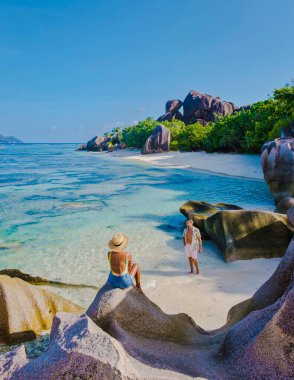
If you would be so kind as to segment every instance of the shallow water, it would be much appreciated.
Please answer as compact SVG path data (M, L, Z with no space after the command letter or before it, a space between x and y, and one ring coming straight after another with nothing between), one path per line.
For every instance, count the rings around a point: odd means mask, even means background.
M0 151L0 268L18 268L27 273L65 282L87 284L101 286L105 281L108 272L107 253L107 242L115 232L122 231L130 237L129 250L142 266L146 286L154 286L155 277L163 270L173 270L173 264L177 259L178 252L173 248L173 240L181 238L181 229L184 218L178 211L181 204L190 199L232 203L246 208L265 209L273 209L272 199L264 181L225 177L188 170L153 167L139 163L128 162L105 154L94 154L75 151L75 144L26 144L6 147ZM87 304L90 293L85 289L71 295L78 303Z

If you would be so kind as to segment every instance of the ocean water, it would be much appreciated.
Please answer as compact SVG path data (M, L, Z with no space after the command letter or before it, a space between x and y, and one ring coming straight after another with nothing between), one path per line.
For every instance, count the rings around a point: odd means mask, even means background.
M0 151L0 269L9 268L17 268L30 274L70 283L93 285L99 287L105 282L108 272L107 252L108 248L107 243L115 232L120 231L128 235L130 239L129 250L136 261L140 262L144 278L145 286L155 286L158 276L165 272L174 270L179 254L174 243L181 239L181 230L185 219L178 211L181 204L190 199L218 202L233 203L245 208L264 209L273 210L272 199L264 181L220 176L189 170L161 168L119 159L107 154L96 154L75 151L76 144L23 144L3 147ZM87 304L92 295L86 290L72 291L61 289L58 291L63 294L69 293L74 300L82 304Z

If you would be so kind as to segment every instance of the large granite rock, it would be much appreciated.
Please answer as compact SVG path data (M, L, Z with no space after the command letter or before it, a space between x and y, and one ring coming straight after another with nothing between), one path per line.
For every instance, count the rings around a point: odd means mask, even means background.
M290 197L294 196L294 137L286 137L284 138L280 138L270 142L265 143L262 148L261 160L264 177L274 198L275 203L278 204L280 200L286 197Z
M67 313L58 313L54 319L51 332L50 343L47 351L37 358L33 360L28 360L23 346L14 351L0 357L0 376L1 380L21 380L28 379L32 380L77 379L91 380L89 379L110 380L142 380L140 379L157 380L172 379L187 380L192 378L180 373L176 373L166 370L153 368L137 361L128 354L119 341L113 338L96 325L87 315L77 316Z
M146 142L142 151L142 154L158 153L165 152L169 151L170 137L170 133L169 129L164 126L159 124L154 129L151 136L148 138Z
M205 233L205 222L207 218L215 214L219 211L224 210L241 210L242 208L238 206L230 204L223 203L211 204L207 202L203 201L196 201L190 200L183 204L180 208L180 212L188 219L193 220L195 226L200 229L201 233Z
M0 378L4 380L101 379L155 379L195 379L198 375L202 378L223 380L246 379L262 379L273 380L294 378L293 356L294 352L294 240L292 240L285 254L273 275L250 299L235 306L229 311L227 324L218 330L207 332L200 328L185 313L171 316L164 313L146 297L132 288L125 290L115 289L105 286L101 289L85 315L77 317L67 313L57 313L53 323L49 349L36 359L28 361L23 347L0 357Z
M95 136L94 138L87 142L86 146L86 150L89 151L95 151L93 152L102 151L107 151L108 149L108 145L111 141L112 138L110 137L104 137Z
M194 322L188 315L184 314L169 315L164 313L157 305L152 302L144 295L138 292L138 290L132 287L126 290L117 289L113 289L106 284L97 294L96 298L89 307L86 313L95 323L116 338L125 339L131 338L131 336L145 337L149 339L154 339L159 342L172 342L185 345L190 345L199 343L205 339L205 331L194 324Z
M252 298L232 308L228 316L228 325L233 324L228 330L218 355L223 359L219 368L221 372L228 369L227 379L266 379L273 380L294 378L294 253L294 241L292 240L282 260L271 278L256 292Z
M203 125L207 125L207 123L216 121L219 116L225 116L231 114L240 110L234 103L223 101L218 97L215 98L210 95L201 93L192 89L188 94L183 102L177 99L167 101L165 108L165 114L156 119L160 122L165 121L169 121L173 119L183 120L187 125L198 122ZM184 112L183 116L179 111L183 105Z
M59 311L67 311L75 313L81 313L83 309L71 302L60 296L37 286L31 285L20 279L16 278L11 278L4 275L0 275L0 340L4 341L8 343L13 343L35 338L37 334L50 329L54 315Z
M279 202L275 210L275 212L283 214L287 214L287 212L293 205L294 207L294 197L286 197L279 201Z
M220 211L205 220L205 231L216 244L222 252L226 261L233 261L243 259L263 258L282 257L292 237L292 233L288 227L287 217L285 215L264 211L238 210L240 211Z
M210 95L201 93L197 91L192 90L186 97L183 103L184 114L183 118L186 124L189 124L197 122L197 119L201 119L207 122L215 122L218 116L225 116L229 114L233 114L237 108L232 102L220 101L222 100L218 97L215 98Z

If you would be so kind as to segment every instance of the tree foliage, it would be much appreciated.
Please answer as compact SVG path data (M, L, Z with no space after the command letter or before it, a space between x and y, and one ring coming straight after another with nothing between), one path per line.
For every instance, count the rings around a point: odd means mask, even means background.
M224 117L219 117L217 121L206 126L197 123L189 125L185 125L182 121L176 120L161 122L171 131L171 138L170 149L190 151L204 149L208 151L241 152L258 153L263 143L269 140L279 137L281 129L290 125L294 120L294 84L278 89L274 90L273 95L266 100L257 102L253 104L246 110L242 110L232 115L228 115ZM111 135L121 140L129 147L142 148L158 122L148 117L147 119L131 126L125 127L121 132L119 128L113 129Z

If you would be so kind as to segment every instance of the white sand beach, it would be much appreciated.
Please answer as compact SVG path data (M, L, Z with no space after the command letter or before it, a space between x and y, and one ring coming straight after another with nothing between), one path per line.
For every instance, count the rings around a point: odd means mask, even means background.
M154 273L154 285L144 289L148 297L166 312L171 314L183 312L189 314L197 324L206 329L216 329L225 324L228 311L234 305L252 296L257 289L268 279L275 270L281 259L276 258L272 259L261 259L238 261L231 263L225 263L219 250L212 241L204 241L203 248L203 254L199 256L201 275L188 274L189 269L188 262L183 251L182 242L173 240L170 246L162 246L158 248L158 255L162 255L162 264L159 271ZM111 153L110 156L126 160L135 160L148 165L173 168L194 169L224 175L257 179L263 180L263 175L259 163L260 157L256 155L224 154L208 154L204 152L191 152L187 153L173 152L160 154L142 155L137 151L126 150ZM178 253L177 260L171 263L170 256L175 257ZM143 275L142 280L144 285L144 268L142 268Z
M110 153L111 156L127 160L133 160L152 165L163 167L189 169L193 169L225 175L248 178L263 179L263 174L261 168L259 155L258 155L223 153L207 153L203 151L197 152L173 152L145 155L141 155L139 150L121 150Z

